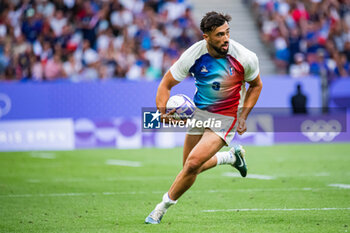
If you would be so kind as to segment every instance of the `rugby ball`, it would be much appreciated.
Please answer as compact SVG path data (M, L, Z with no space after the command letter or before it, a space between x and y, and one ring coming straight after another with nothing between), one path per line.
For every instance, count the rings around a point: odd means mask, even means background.
M166 105L167 112L169 112L173 110L174 109L176 109L174 115L172 116L176 119L187 119L192 117L195 110L195 105L189 97L183 94L176 94L178 95L171 96L168 101Z

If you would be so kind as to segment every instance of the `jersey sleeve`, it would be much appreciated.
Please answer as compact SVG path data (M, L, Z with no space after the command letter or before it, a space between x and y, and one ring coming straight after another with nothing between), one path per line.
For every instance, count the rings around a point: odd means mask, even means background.
M202 54L205 47L205 40L198 42L193 45L185 51L175 63L170 67L170 71L175 80L179 81L180 82L186 78L188 76L190 68L192 67L195 62L196 59Z
M190 67L188 64L189 64L189 60L186 56L186 52L184 52L176 62L170 67L170 71L175 80L179 81L180 82L185 79L188 75Z
M259 64L258 59L256 55L256 54L251 52L247 58L246 63L244 69L244 80L247 82L253 81L258 75L259 73Z
M255 53L246 48L242 45L234 40L230 40L230 47L229 51L231 55L237 59L242 65L244 69L244 81L249 82L253 80L258 76L259 72L259 65L258 58Z

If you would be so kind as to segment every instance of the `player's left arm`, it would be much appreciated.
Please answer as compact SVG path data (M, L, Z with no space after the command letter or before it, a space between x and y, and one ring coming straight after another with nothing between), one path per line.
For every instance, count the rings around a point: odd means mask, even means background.
M254 80L247 82L249 83L249 87L246 93L246 95L243 106L243 109L238 119L238 124L237 131L241 136L247 130L246 121L247 118L250 112L255 105L260 95L260 93L262 89L262 82L260 77L260 73Z

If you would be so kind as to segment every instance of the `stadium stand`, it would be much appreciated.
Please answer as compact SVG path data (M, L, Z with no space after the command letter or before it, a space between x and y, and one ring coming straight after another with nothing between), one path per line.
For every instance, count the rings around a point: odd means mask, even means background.
M261 38L269 48L281 73L288 73L294 78L302 77L309 74L314 75L319 75L323 72L327 75L328 79L332 80L338 77L350 77L350 0L296 0L248 0L251 6L259 26L261 33Z
M105 0L101 1L65 0L5 0L0 2L0 80L32 80L39 81L46 80L69 79L73 81L104 79L114 77L119 77L134 80L143 79L152 80L160 78L162 73L167 69L183 50L200 38L200 32L192 17L190 4L185 0L169 0L165 1L151 0L147 1L139 0Z
M157 80L170 66L183 50L202 37L188 0L105 0L101 1L65 0L5 0L0 2L0 80L40 81L69 80L74 82L103 79L115 77L133 80ZM324 74L331 80L341 77L350 77L350 0L297 0L248 0L243 2L250 5L260 31L261 39L266 45L277 67L277 72L298 78L310 75L319 75Z

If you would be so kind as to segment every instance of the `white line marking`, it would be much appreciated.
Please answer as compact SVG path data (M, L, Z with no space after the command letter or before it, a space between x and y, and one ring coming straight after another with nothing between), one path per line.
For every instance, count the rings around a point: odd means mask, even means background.
M148 192L144 191L120 192L112 192L90 193L52 193L42 194L44 193L38 194L8 194L0 195L0 198L15 197L13 198L20 197L52 197L75 196L83 196L106 195L134 195L157 194L163 194L167 191L165 190L161 191L154 191ZM290 192L291 191L319 191L326 190L339 191L343 189L336 189L324 187L325 188L315 188L305 187L303 188L269 188L243 189L239 189L233 190L235 189L219 190L191 190L187 193L224 193L247 192L267 192L286 191Z
M329 184L329 186L334 187L345 189L350 189L350 185L348 184Z
M310 176L317 177L326 177L330 176L330 174L326 172L320 172L322 173L306 174L292 174L288 175L282 174L272 176L270 175L249 174L248 174L246 178L256 179L267 180L272 180L283 177L312 177ZM240 174L232 172L227 172L222 174L222 175L228 177L241 177Z
M175 178L172 176L148 176L150 177L144 176L136 176L134 177L111 177L98 179L94 179L78 178L80 177L74 178L63 178L45 179L47 180L41 179L30 179L26 180L27 182L32 183L45 183L59 182L57 183L64 182L93 182L91 181L97 182L116 181L136 181L155 180L167 180Z
M320 211L337 210L350 210L350 208L302 208L296 209L298 208L278 209L280 208L274 209L256 209L252 208L254 209L226 209L208 210L202 210L202 212L231 212L250 211Z
M330 173L326 172L320 172L321 173L304 174L306 173L302 174L279 174L275 176L277 177L326 177L330 176Z
M54 153L50 153L38 152L34 152L30 153L30 156L33 158L51 159L55 159L56 157Z
M51 197L68 196L81 196L90 195L94 195L94 193L61 193L49 193L47 194L14 194L6 195L1 195L0 197L33 197Z
M319 177L326 177L331 175L327 172L321 172L319 173L314 174L314 176Z
M165 192L165 191L145 192L139 191L141 192L112 192L92 193L58 193L38 194L14 194L4 195L0 195L0 199L2 197L45 197L55 197L74 196L87 196L106 195L129 195L142 194L142 195L151 193L154 194L161 194Z
M108 160L107 159L106 164L111 165L123 166L134 167L141 167L141 162L133 161L117 160Z
M42 182L38 179L28 179L27 181L30 183L39 183Z
M273 176L262 175L254 174L253 174L249 174L245 177L248 178L254 179L267 180L272 180L277 178ZM225 172L227 173L223 173L223 176L230 177L241 177L241 175L237 173L229 172Z

